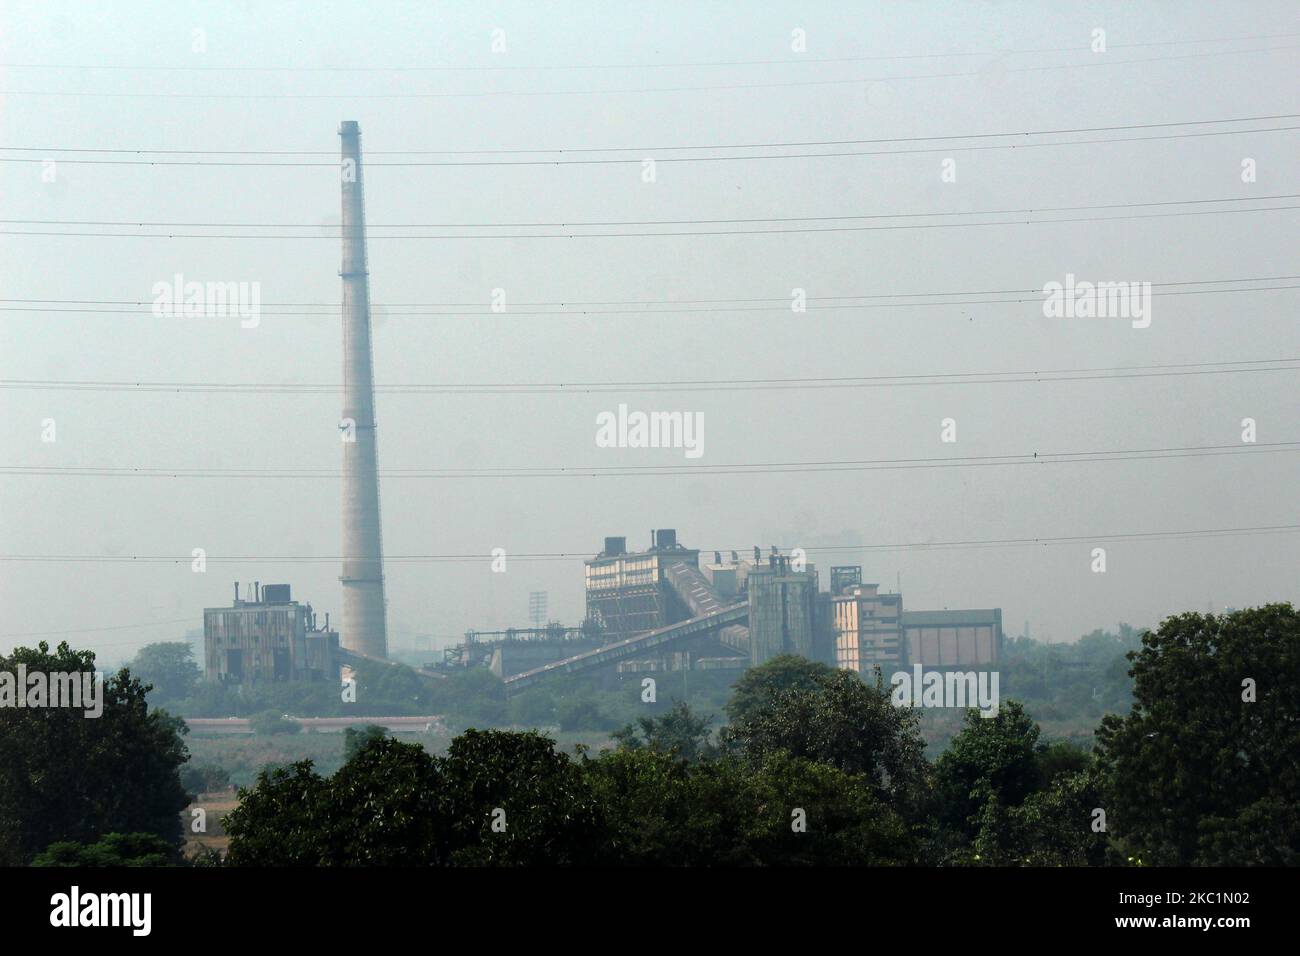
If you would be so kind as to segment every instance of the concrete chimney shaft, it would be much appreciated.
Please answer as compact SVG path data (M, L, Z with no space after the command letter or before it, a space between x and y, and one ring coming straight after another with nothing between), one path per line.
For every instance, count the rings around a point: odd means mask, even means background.
M343 438L342 551L343 618L340 638L343 648L380 658L387 657L386 618L378 480L369 294L359 125L353 120L341 124L342 254L343 404L341 428Z

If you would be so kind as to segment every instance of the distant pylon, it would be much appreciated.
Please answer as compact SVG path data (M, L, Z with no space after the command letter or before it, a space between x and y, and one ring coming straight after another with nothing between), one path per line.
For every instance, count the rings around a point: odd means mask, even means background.
M343 400L341 431L343 442L343 476L342 507L343 561L342 565L343 607L341 642L346 649L377 657L387 657L386 618L378 480L369 294L359 124L353 120L341 124L342 252Z
M548 599L548 591L530 592L529 607L530 623L535 628L541 628L546 624Z

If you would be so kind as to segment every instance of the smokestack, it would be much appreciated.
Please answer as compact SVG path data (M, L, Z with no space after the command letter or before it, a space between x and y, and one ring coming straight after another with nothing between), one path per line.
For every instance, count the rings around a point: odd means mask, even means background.
M381 658L387 656L386 619L378 481L369 295L359 123L353 120L341 124L342 253L343 377L343 564L340 579L343 586L343 618L341 642L346 649Z

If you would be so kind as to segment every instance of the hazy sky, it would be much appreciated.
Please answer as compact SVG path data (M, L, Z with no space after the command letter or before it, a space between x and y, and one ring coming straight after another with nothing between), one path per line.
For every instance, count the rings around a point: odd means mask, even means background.
M1300 192L1295 131L1180 135L1300 125L1295 117L1231 125L1155 126L1300 112L1296 84L1300 30L1294 4L814 4L260 3L2 4L0 11L0 372L0 380L337 384L341 363L338 311L274 303L339 303L337 128L347 118L361 125L375 303L477 303L462 309L376 308L373 361L378 384L716 381L1004 372L1255 361L1300 356L1299 289L1155 296L1149 329L1121 319L1045 318L1039 296L1004 304L834 297L1036 289L1072 274L1086 280L1182 283L1297 275L1296 210L1239 211L1296 204ZM1151 625L1171 611L1300 598L1300 537L1293 533L1102 542L1101 535L1296 525L1300 456L1291 448L1254 454L998 466L644 477L381 477L384 544L389 555L482 555L387 565L391 645L527 623L529 591L549 591L551 617L576 625L583 613L582 560L615 533L642 547L652 527L676 527L683 543L708 550L1078 537L1052 545L809 554L816 564L863 563L865 579L902 585L905 608L1002 607L1006 630L1065 640L1120 621ZM259 470L244 478L0 473L0 649L62 634L113 659L201 624L202 607L229 603L232 581L291 582L296 597L339 615L339 395L0 388L0 466ZM1077 381L736 390L377 395L380 471L865 461L1241 445L1243 417L1257 420L1258 444L1300 441L1295 366L1290 370ZM622 402L634 409L703 413L704 451L596 448L595 417ZM180 273L190 280L259 282L261 321L151 316L152 286ZM540 233L785 230L768 235L385 239L382 234L466 235L476 230L385 225L739 220L759 223L531 229ZM197 233L271 238L35 237L18 231ZM1014 139L931 140L927 137L1123 126L1139 129ZM923 218L826 218L1105 206L1110 210ZM321 164L249 167L73 163L74 159ZM489 566L492 548L577 557ZM666 159L812 152L854 155L681 162ZM85 222L236 223L225 228L92 226ZM1173 135L1178 137L1043 147L1033 143ZM627 147L602 154L492 152ZM480 164L586 158L632 163ZM191 549L207 549L207 573L191 572ZM806 314L788 308L794 288L813 300ZM1107 548L1107 573L1091 571L1093 547ZM957 443L940 442L942 419L956 419ZM895 138L890 143L744 148ZM494 288L506 290L506 313L488 311ZM646 301L687 305L523 306ZM654 183L643 181L642 157L658 157ZM1094 29L1106 30L1106 53L1090 51ZM196 153L73 153L148 148Z

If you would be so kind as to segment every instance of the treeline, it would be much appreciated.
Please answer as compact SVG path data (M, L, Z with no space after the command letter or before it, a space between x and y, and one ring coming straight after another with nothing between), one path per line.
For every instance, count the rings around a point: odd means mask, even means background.
M184 642L164 642L145 646L128 665L131 672L150 685L149 703L185 717L253 717L270 712L305 717L350 716L359 713L388 716L454 713L466 720L488 723L504 722L508 715L503 686L490 672L480 669L452 673L443 680L429 680L404 665L364 661L355 666L355 701L344 701L339 684L324 681L268 682L245 685L204 681L191 644Z
M1004 699L994 718L970 712L945 753L926 760L917 710L893 706L888 688L799 658L781 658L745 672L727 703L724 728L683 704L640 718L613 733L616 749L596 757L581 748L571 757L538 732L466 731L440 757L374 732L347 735L349 758L337 774L322 777L307 761L263 772L225 821L231 865L885 865L1243 865L1300 863L1300 615L1287 603L1219 615L1186 614L1169 618L1128 657L1133 707L1101 718L1093 751L1046 741L1024 705ZM102 719L86 719L80 712L0 708L0 863L158 862L160 839L178 861L181 811L188 800L178 776L186 758L183 723L146 705L144 684L125 670L109 680ZM94 655L43 645L0 659L0 669L88 670Z
M893 706L888 689L798 658L780 658L744 674L727 708L728 724L715 738L708 720L681 704L667 715L644 718L616 733L619 749L593 758L583 751L573 760L535 732L470 731L457 738L444 758L388 738L369 739L333 777L320 777L307 762L263 773L226 820L232 865L1173 865L1295 864L1300 861L1300 776L1294 772L1300 739L1300 619L1291 605L1272 605L1221 617L1188 614L1168 619L1130 656L1135 702L1128 716L1104 716L1094 752L1039 741L1039 729L1020 703L1005 701L992 719L971 711L949 749L932 764L924 758L916 710Z
M339 687L323 682L266 683L244 686L204 682L190 643L157 643L143 648L129 664L130 671L150 685L149 703L186 717L263 717L267 731L292 729L272 726L264 715L325 716L438 714L452 727L554 727L563 732L609 733L645 712L638 680L607 690L588 677L559 678L507 699L501 682L483 668L448 672L442 680L430 680L403 666L363 662L357 669L356 703L344 703ZM1026 638L1007 639L999 666L1002 694L1021 701L1039 719L1089 734L1104 713L1128 711L1132 688L1125 654L1140 646L1140 632L1121 624L1118 633L1096 631L1071 644L1047 644ZM687 697L696 709L721 715L738 675L734 670L655 674L665 705L648 709L661 712L673 696ZM932 746L944 747L960 728L956 721L924 712L923 729Z

